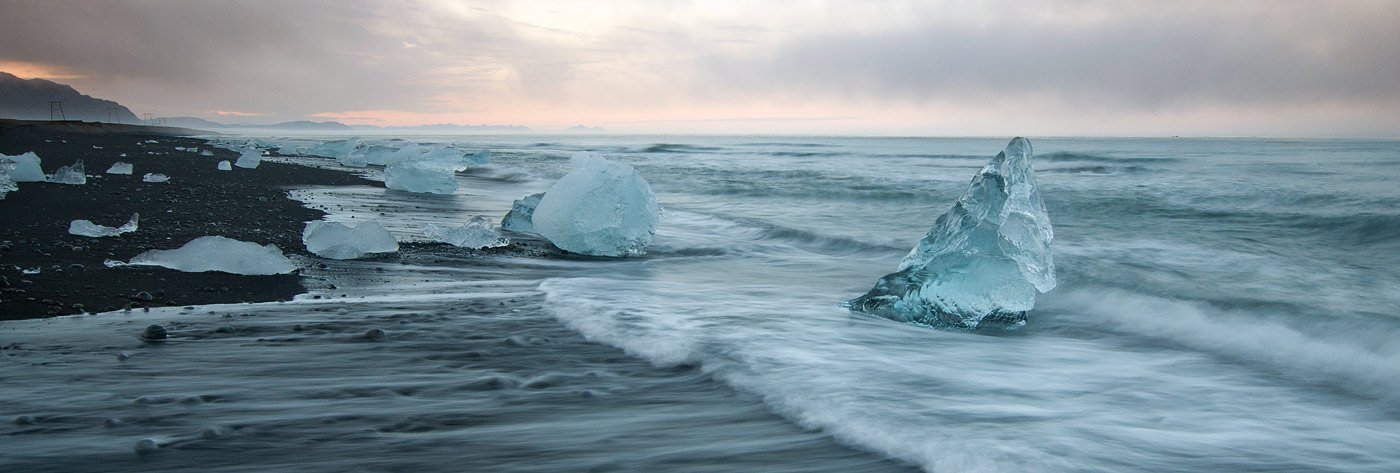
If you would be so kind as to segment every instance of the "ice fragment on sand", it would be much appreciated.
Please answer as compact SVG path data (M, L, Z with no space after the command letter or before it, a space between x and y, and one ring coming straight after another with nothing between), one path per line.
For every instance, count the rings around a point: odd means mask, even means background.
M133 164L122 162L116 162L105 172L108 174L114 174L131 175L133 172Z
M202 156L214 156L214 154L211 150L207 149L203 149L205 150L201 150L199 154Z
M1053 231L1038 189L1031 164L1032 149L1028 140L1017 137L974 177L969 188L948 212L939 217L929 231L898 267L898 271L881 278L867 294L845 303L851 309L900 321L934 327L971 330L983 323L1014 327L1025 324L1025 312L1033 308L1036 292L1046 292L1057 286L1050 247Z
M42 160L33 152L27 152L22 154L13 156L9 155L0 154L0 170L3 170L15 182L44 182L46 178L40 165Z
M463 226L458 227L430 224L424 227L423 232L425 236L433 240L450 244L460 247L478 249L499 247L508 245L510 241L493 228L489 220L481 216L475 216Z
M521 233L535 233L535 228L532 222L533 215L537 206L545 194L543 193L537 193L515 200L510 211L503 219L501 223L502 228L509 231Z
M234 165L242 168L253 169L258 167L261 161L262 154L260 150L255 148L249 148L244 150Z
M536 232L564 250L576 253L601 256L620 256L641 254L653 238L660 215L660 207L647 182L629 165L617 163L586 153L578 153L572 159L573 169L558 181L546 192L533 213L532 222Z
M61 167L50 176L47 181L54 183L81 185L86 183L86 178L83 160L79 159L73 165Z
M88 220L74 220L70 222L69 233L73 235L92 237L103 237L118 236L122 234L136 231L138 227L139 214L134 212L127 223L119 227L110 227L96 224Z
M398 251L398 243L392 235L375 221L363 222L354 227L335 222L317 221L308 223L304 229L302 239L308 251L322 257L334 259L355 259L367 254L393 252Z
M296 269L295 264L289 259L274 245L260 245L219 236L203 236L189 242L180 248L169 250L152 250L138 255L129 261L129 265L140 265L159 266L186 272L203 272L214 271L246 275L265 275L289 273Z
M143 182L154 183L160 183L167 182L170 178L164 174L156 173L148 173L143 176Z
M229 160L221 160L217 165L217 169L221 171L228 171L232 170L232 166Z
M0 200L4 199L5 195L12 191L18 190L18 186L7 173L0 172Z

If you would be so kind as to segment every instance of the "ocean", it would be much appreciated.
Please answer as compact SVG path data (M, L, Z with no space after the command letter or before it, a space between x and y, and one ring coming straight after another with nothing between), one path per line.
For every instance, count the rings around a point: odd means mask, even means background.
M516 135L396 138L492 151L492 164L459 174L460 192L448 197L367 188L296 188L291 195L343 222L377 220L403 241L420 240L423 224L460 224L477 214L499 221L515 199L544 190L568 170L568 156L583 150L636 167L665 207L657 237L645 256L630 258L491 256L408 245L397 257L303 263L311 292L286 303L217 305L5 323L0 336L26 343L0 359L0 415L0 462L13 471L383 471L1315 471L1400 472L1400 142L1376 140L1032 138L1037 179L1051 220L1059 286L1039 297L1025 327L1000 334L940 331L852 313L837 304L862 294L897 264L1010 138L953 138L786 136ZM165 324L173 340L145 345L133 337L148 323ZM316 158L266 158L328 166L334 161ZM268 139L292 146L308 139Z

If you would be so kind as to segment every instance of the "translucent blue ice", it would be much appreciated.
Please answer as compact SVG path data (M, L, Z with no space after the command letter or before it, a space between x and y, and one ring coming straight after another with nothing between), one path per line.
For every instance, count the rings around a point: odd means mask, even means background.
M423 230L424 236L432 240L451 244L459 247L476 249L500 247L508 245L510 240L502 236L497 229L493 228L489 220L481 216L475 216L462 226L456 227L433 224L426 225Z
M852 309L900 321L934 327L972 330L983 324L1013 327L1025 324L1025 312L1033 308L1036 292L1047 292L1056 286L1053 260L1050 249L1053 231L1037 186L1030 161L1032 148L1028 140L1018 137L976 175L968 189L949 211L938 218L932 228L900 264L897 271L880 279L868 293L845 304Z
M307 224L304 229L302 240L308 251L322 257L341 260L359 258L368 254L394 252L399 250L398 242L389 232L376 222L370 221L362 222L353 227L340 223L321 221L314 221Z
M548 190L533 213L532 221L536 232L561 249L576 253L601 256L625 256L642 254L653 238L660 215L660 207L647 182L629 165L617 163L586 153L579 153L572 158L573 169Z
M73 165L61 167L48 177L48 182L75 185L81 185L86 183L85 167L82 159L78 159Z
M219 236L203 236L189 242L180 248L169 250L150 250L134 257L130 260L129 265L141 265L160 266L186 272L206 272L213 271L247 275L266 275L291 273L297 266L274 245L260 245Z
M0 154L0 169L7 173L14 182L44 182L46 177L41 167L41 159L33 152L27 152L19 155L8 155Z
M536 231L532 221L534 212L544 195L544 193L537 193L515 200L510 211L503 219L501 223L501 228L510 231L520 233L535 233Z
M262 154L261 150L254 148L250 148L243 150L240 156L232 165L243 168L253 169L258 167L261 161Z

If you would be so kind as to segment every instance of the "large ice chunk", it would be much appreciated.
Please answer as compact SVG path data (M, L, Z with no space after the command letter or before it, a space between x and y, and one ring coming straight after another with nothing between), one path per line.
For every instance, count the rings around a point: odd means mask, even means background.
M629 165L614 162L586 153L578 153L572 159L573 169L553 185L545 194L533 212L532 221L536 233L544 237L561 249L576 253L601 256L622 256L642 254L654 236L660 215L660 208L648 183Z
M455 178L455 166L422 159L406 159L388 165L385 170L385 186L390 189L419 193L454 194L458 188L458 184Z
M117 236L127 233L136 231L138 227L139 213L133 213L128 222L119 227L110 227L96 224L88 220L74 220L70 222L69 233L73 235L92 237L108 237Z
M359 140L354 138L349 139L329 141L317 144L304 153L309 155L332 158L338 158L345 155L351 154L359 144Z
M4 198L9 192L18 190L18 186L8 174L4 172L0 172L0 200L3 200Z
M352 227L340 223L321 221L307 223L303 233L303 241L308 251L322 257L341 260L358 258L368 254L398 251L399 247L395 237L376 222L368 221Z
M0 154L0 168L15 182L46 182L46 177L41 167L41 159L33 152L27 152L22 154L13 156Z
M502 236L497 229L493 228L489 220L481 216L475 216L463 226L454 227L432 224L426 225L423 230L424 235L430 239L441 242L448 243L460 247L478 249L499 247L508 245L510 240Z
M109 174L131 175L133 173L134 167L131 163L120 162L116 162L105 172Z
M48 182L56 183L78 185L82 185L86 183L85 169L83 160L79 159L73 165L61 167L48 178Z
M532 221L533 215L537 206L545 194L543 193L538 193L529 195L520 199L516 199L513 203L512 208L504 218L501 223L501 228L510 231L520 233L535 233L535 228Z
M245 275L266 275L291 273L297 266L274 245L260 245L219 236L205 236L194 239L178 249L147 251L131 259L128 264L159 266L186 272L203 272L214 271Z
M234 164L234 166L250 169L257 168L261 162L262 152L256 148L246 148L241 154Z
M1053 258L1050 249L1053 231L1038 189L1031 164L1032 148L1028 140L1018 137L977 174L969 187L948 212L939 217L926 235L900 264L897 271L880 279L867 294L846 302L848 308L900 321L933 327L972 330L980 325L1014 327L1025 324L1025 312L1033 308L1036 292L1047 292L1056 286Z

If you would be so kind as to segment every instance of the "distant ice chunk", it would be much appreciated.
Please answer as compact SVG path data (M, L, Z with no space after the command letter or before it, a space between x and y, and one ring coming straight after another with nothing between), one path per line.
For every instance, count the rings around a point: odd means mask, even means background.
M3 200L4 198L9 192L18 190L18 186L8 174L4 172L0 172L0 200Z
M73 165L61 167L48 178L48 182L75 185L82 185L86 183L86 178L83 160L79 159Z
M491 224L489 220L481 216L475 216L463 226L458 227L430 224L424 227L423 231L425 236L433 240L450 244L460 247L478 249L499 247L508 245L510 240L502 236Z
M520 233L536 233L532 220L536 208L545 194L543 193L536 193L514 201L511 209L501 222L501 228L510 231Z
M167 182L170 178L164 174L156 173L148 173L143 176L143 182L152 183L160 183Z
M214 156L214 154L211 150L207 149L203 149L198 153L202 156Z
M274 245L260 245L219 236L203 236L189 242L180 248L169 250L152 250L138 255L129 261L129 265L140 265L159 266L186 272L203 272L214 271L245 275L266 275L291 273L297 266Z
M46 182L46 177L41 167L41 159L33 152L27 152L22 154L13 156L0 154L0 168L15 182Z
M224 171L232 171L232 165L229 160L220 160L217 165L217 170Z
M134 166L130 163L120 162L116 162L106 171L107 174L111 174L132 175Z
M369 164L364 154L357 151L351 153L347 153L336 157L337 162L343 166L361 168L365 167Z
M302 239L308 251L322 257L341 260L358 258L368 254L392 252L398 251L399 247L395 237L376 222L368 221L352 227L339 223L322 221L308 222L304 229Z
M240 156L234 164L234 165L242 168L253 169L258 167L261 161L262 153L258 148L249 148L242 151Z
M345 155L351 154L359 144L359 139L350 139L336 140L320 143L308 149L304 154L330 158L338 158Z
M1014 327L1025 324L1025 312L1033 308L1037 291L1046 292L1057 286L1050 247L1053 233L1031 166L1032 147L1028 140L1017 137L974 177L969 188L948 212L939 217L929 231L898 267L898 271L881 278L867 294L846 302L848 308L899 321L940 328L970 330L982 325Z
M629 165L614 162L586 153L578 153L572 159L573 169L558 181L546 192L533 213L532 222L537 234L541 235L563 250L582 254L602 256L622 256L642 254L654 236L660 215L660 208L648 183Z
M111 227L96 224L88 220L74 220L70 222L69 233L73 235L92 237L112 237L135 231L138 229L139 214L134 212L128 222L119 227Z
M357 150L357 154L369 165L378 165L382 166L387 164L388 157L394 154L398 149L393 147L377 144L372 144Z

